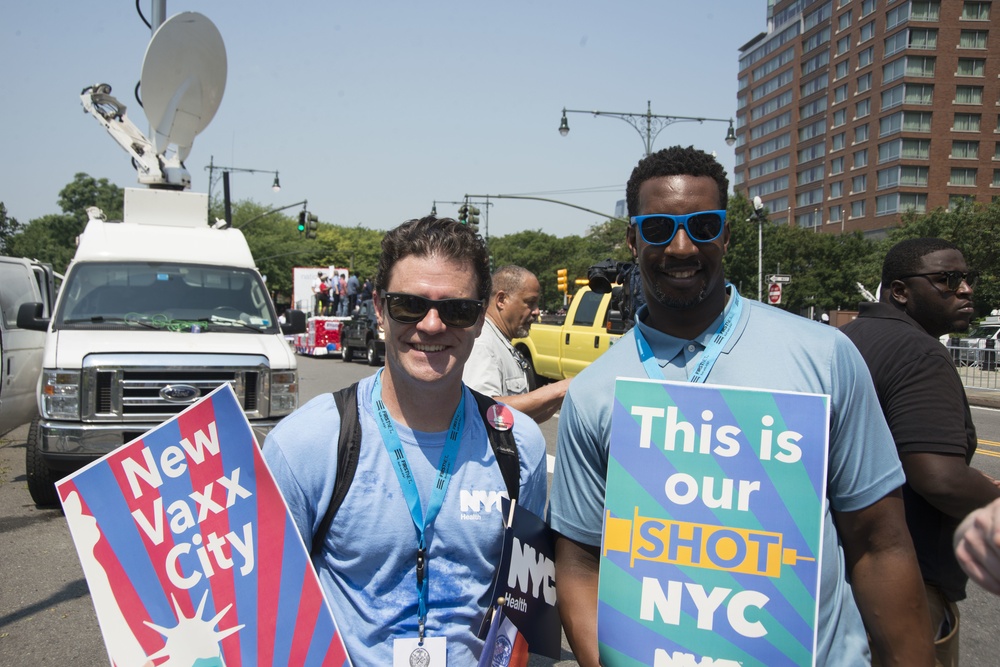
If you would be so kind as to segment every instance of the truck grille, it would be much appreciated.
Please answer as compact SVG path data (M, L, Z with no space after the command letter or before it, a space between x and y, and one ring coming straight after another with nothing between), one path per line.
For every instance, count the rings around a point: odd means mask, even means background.
M152 366L118 365L110 363L111 359L97 360L85 364L82 391L83 420L89 422L161 422L180 412L200 398L226 383L231 385L248 418L266 417L265 411L269 402L261 393L269 386L266 362L257 357L241 356L240 361L258 361L255 365L206 366L205 360L199 359L198 365L181 363L167 367L162 365ZM190 398L170 399L171 394L196 393Z

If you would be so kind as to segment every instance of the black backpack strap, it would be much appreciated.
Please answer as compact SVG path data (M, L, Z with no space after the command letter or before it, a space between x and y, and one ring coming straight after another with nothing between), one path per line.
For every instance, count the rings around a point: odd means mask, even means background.
M487 431L489 440L506 485L509 497L513 502L519 498L520 476L519 455L512 429L502 430L496 428L488 417L487 412L491 406L495 405L496 401L492 398L470 389L477 402L482 420Z
M315 558L322 549L324 539L330 528L333 519L347 494L355 475L360 454L361 430L358 415L357 394L358 382L332 393L340 416L340 431L338 443L338 451L337 470L334 489L328 506L319 527L314 535L310 555Z

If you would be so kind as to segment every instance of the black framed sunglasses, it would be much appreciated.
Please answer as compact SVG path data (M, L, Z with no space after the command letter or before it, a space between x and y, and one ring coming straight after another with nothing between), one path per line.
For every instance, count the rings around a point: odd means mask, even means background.
M472 299L452 299L434 300L413 294L382 292L386 311L391 319L401 324L413 324L421 321L432 308L436 310L441 321L446 325L458 328L469 328L477 322L483 310L483 301Z
M723 231L726 219L726 210L711 210L682 215L655 214L636 216L630 218L631 223L637 225L641 237L648 245L666 245L672 241L680 227L683 226L688 237L694 242L705 243L713 241L719 237Z
M923 273L905 275L899 277L902 279L913 277L925 277L929 279L934 276L942 276L943 280L931 282L944 283L949 291L954 291L958 290L964 281L970 288L974 288L979 279L979 272L974 270L965 272L954 270L942 271Z

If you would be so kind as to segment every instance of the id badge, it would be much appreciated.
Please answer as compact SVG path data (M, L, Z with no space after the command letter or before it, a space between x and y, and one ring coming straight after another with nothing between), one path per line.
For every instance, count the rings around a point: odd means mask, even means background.
M445 667L447 658L446 649L446 637L425 637L421 647L418 638L395 639L393 649L393 667Z

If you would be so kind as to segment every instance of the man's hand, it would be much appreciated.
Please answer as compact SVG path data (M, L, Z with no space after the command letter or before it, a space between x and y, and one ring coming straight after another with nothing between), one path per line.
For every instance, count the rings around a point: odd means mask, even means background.
M962 522L955 533L954 544L956 557L962 568L972 580L990 592L1000 595L1000 498L986 506L971 512Z

